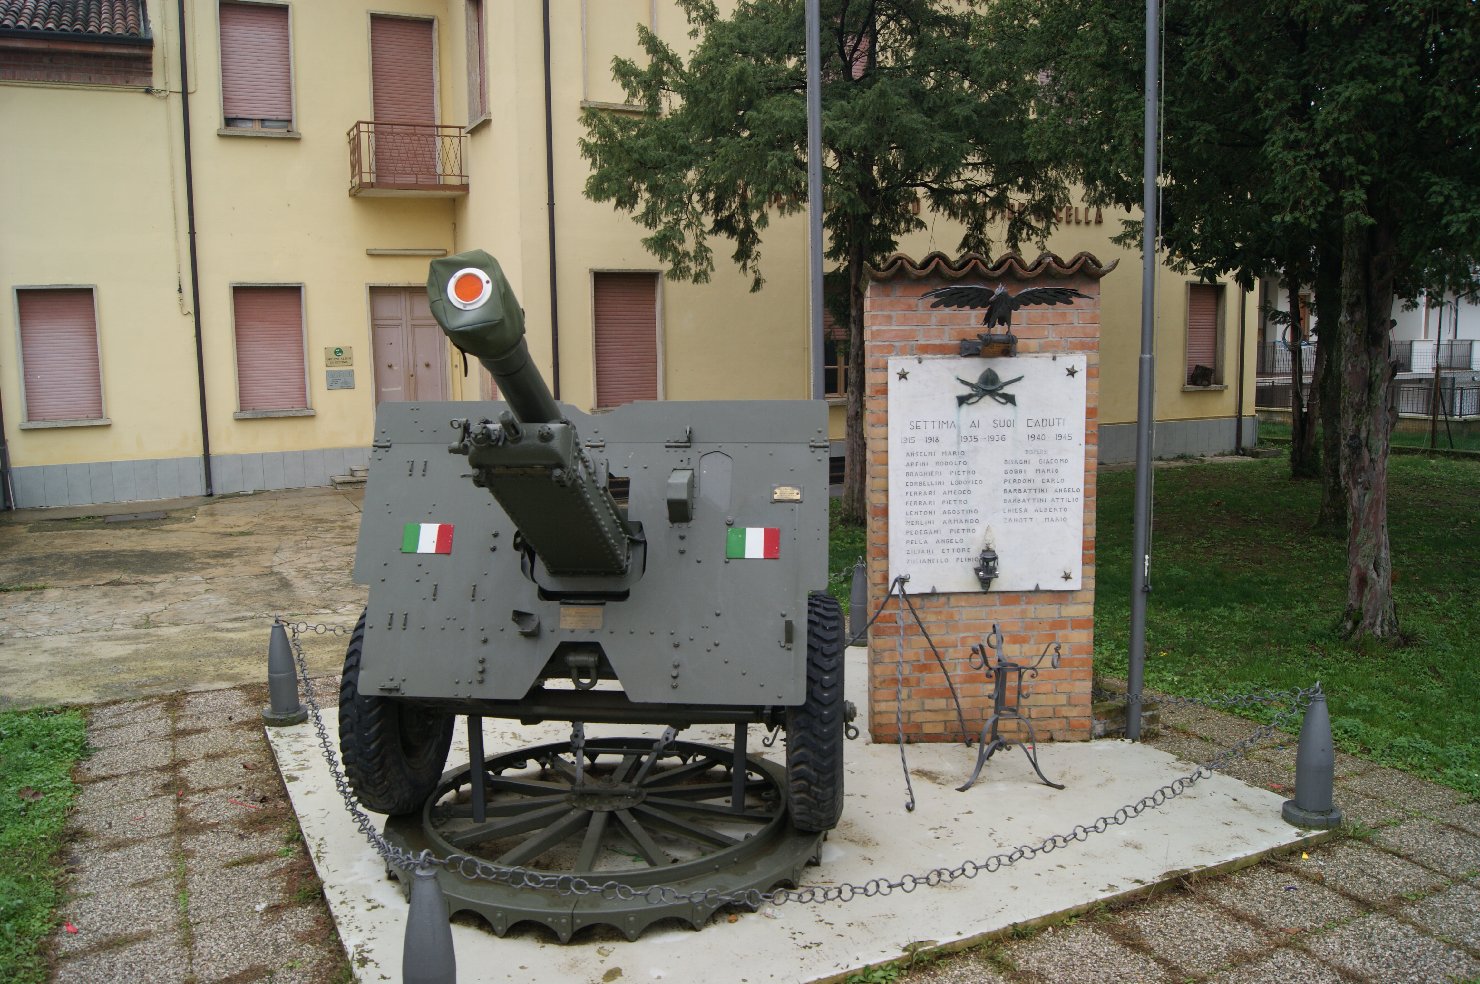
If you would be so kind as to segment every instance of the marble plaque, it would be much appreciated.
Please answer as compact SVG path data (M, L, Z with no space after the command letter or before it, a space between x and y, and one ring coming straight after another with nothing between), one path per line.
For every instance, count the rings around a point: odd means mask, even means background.
M890 577L908 573L911 593L982 591L975 569L984 547L998 554L998 573L988 591L1077 590L1082 586L1087 361L1083 354L982 359L973 357L893 358L888 361L889 545Z

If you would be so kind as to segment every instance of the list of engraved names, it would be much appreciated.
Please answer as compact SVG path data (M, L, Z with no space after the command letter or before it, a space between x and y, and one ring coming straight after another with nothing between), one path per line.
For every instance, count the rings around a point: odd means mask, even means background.
M1083 357L988 359L891 359L889 405L890 574L909 573L911 591L981 591L975 571L983 549L998 555L998 573L989 590L1078 589L1082 562L1085 374Z

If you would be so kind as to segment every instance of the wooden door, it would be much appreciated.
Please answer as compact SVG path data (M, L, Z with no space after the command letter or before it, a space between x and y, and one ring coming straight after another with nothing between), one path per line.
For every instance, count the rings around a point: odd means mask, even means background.
M425 290L418 288L371 288L372 342L375 365L376 402L444 400L448 398L447 356L445 339L431 314Z

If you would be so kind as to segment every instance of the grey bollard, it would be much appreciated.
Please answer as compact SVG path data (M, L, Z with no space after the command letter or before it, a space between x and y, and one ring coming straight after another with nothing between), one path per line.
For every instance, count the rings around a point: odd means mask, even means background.
M299 703L297 681L291 646L283 622L275 620L272 626L268 657L269 706L261 712L266 726L276 727L289 726L303 723L307 717L307 711Z
M854 567L850 589L849 638L850 645L859 643L858 637L863 631L868 622L868 597L867 568L861 558Z
M1317 683L1316 692L1306 710L1297 748L1295 798L1283 803L1282 814L1285 821L1296 827L1316 829L1331 829L1342 822L1342 812L1334 803L1334 746L1325 696Z
M412 879L403 952L403 984L456 984L455 954L451 933L447 903L434 868L424 863L418 866Z

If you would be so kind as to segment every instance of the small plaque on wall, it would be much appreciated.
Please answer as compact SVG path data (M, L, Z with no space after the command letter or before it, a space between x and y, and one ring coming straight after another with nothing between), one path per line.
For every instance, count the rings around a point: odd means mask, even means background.
M351 390L355 388L354 369L327 369L326 374L326 384L328 390Z
M348 367L353 365L353 355L352 348L348 346L332 346L324 348L325 363L326 367Z

